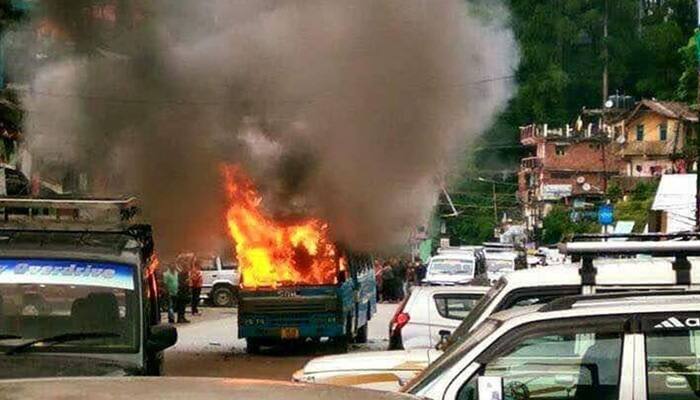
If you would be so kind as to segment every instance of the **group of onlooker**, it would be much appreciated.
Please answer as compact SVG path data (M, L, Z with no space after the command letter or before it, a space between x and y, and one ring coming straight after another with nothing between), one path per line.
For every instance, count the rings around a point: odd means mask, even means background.
M167 265L163 275L163 281L167 299L168 309L168 319L170 323L187 323L191 322L185 316L187 304L191 306L192 315L199 315L199 311L198 307L203 284L203 280L200 262L195 255L191 253L179 255L174 262Z
M394 302L403 300L411 286L420 285L420 283L425 277L425 266L418 257L412 261L406 258L393 257L385 260L376 259L374 266L377 285L377 293L378 301Z

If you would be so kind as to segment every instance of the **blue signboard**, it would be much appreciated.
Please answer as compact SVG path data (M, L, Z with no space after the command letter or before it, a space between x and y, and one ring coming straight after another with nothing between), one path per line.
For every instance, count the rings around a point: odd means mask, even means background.
M604 204L599 207L598 212L598 222L602 225L612 225L614 221L614 212L612 204Z

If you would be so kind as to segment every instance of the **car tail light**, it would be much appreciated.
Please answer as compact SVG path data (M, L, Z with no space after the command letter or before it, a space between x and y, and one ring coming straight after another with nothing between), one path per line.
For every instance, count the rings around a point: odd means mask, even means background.
M396 329L399 329L406 325L410 320L410 315L407 313L403 313L403 312L399 314L398 314L395 321L395 325Z
M390 336L392 336L400 331L410 320L410 316L407 312L403 312L408 299L407 297L397 308L396 312L393 317L390 323L390 331L389 329Z
M395 315L391 322L390 329L390 336L398 335L403 327L410 321L410 314L402 312Z

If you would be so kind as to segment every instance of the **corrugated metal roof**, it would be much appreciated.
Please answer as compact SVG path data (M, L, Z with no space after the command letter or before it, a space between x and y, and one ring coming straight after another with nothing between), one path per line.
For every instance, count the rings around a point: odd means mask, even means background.
M639 112L645 109L658 113L669 118L678 119L694 122L698 122L698 116L686 103L667 101L662 101L646 99L640 101L627 118L627 121L635 119Z

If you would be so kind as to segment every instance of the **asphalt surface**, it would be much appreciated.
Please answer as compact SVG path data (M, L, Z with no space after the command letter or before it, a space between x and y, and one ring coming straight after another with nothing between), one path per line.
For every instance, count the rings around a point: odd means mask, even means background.
M332 345L322 342L318 344L309 343L299 346L282 346L264 349L260 355L248 355L245 351L245 340L237 338L237 318L236 309L202 308L202 316L188 316L193 323L177 325L179 334L178 343L165 353L165 374L172 376L196 376L262 379L289 380L292 374L312 358L323 355L333 354ZM388 325L397 304L379 304L377 313L370 322L368 344L352 345L350 352L387 350L388 344Z

